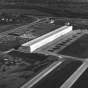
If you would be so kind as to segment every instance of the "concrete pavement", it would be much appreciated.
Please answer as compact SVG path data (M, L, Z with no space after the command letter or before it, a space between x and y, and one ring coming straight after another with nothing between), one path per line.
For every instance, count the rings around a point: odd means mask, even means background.
M71 87L76 81L83 73L88 67L88 59L75 71L68 79L60 88L71 88Z
M36 76L29 81L24 85L20 88L30 88L35 84L38 82L47 75L58 66L64 61L57 61L55 62L45 69Z

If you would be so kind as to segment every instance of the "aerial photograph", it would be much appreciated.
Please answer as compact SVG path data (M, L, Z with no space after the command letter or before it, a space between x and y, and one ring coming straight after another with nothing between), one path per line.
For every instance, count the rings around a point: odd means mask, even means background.
M88 0L0 0L0 88L88 88Z

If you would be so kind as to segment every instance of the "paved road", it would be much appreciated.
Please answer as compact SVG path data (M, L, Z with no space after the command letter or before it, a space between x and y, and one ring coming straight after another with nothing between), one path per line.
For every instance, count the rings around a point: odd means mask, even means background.
M71 88L71 87L76 81L83 73L88 67L88 59L75 71L70 77L71 78L67 78L69 79L59 88Z
M30 88L35 84L38 82L48 74L58 66L64 61L57 61L55 62L48 67L46 69L39 73L39 74L29 81L24 85L20 88Z

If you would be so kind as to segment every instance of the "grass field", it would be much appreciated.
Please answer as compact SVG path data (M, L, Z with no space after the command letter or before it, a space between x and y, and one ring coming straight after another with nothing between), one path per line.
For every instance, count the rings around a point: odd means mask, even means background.
M47 56L40 54L34 53L36 54L26 54L18 52L9 52L11 53L7 53L12 57L13 57L13 61L12 59L10 60L5 61L5 59L4 61L5 57L1 58L0 59L0 88L13 88L11 87L16 88L18 88L24 84L31 79L31 77L35 76L37 73L38 72L39 72L43 69L50 65L52 63L53 59L56 59L56 57L51 56ZM4 60L1 60L2 59Z
M59 54L71 56L76 57L84 58L88 58L88 46L87 48L88 44L88 34L84 34L84 35L75 41L65 48L59 52L57 53Z
M18 4L11 4L7 3L9 4L4 4L2 5L1 3L1 8L0 12L5 12L6 13L10 12L11 14L11 12L16 13L20 13L25 14L23 13L27 14L42 15L49 15L47 16L52 15L57 16L55 15L62 17L69 17L74 18L72 17L76 18L74 17L79 18L88 18L87 14L88 16L88 9L87 11L88 7L88 4L81 4L83 5L79 4L81 5L77 4L70 4L72 3L66 4L67 3L61 4L53 4L49 3L51 4L35 3L37 4L33 3L27 4L28 3L20 4L22 3Z
M52 14L45 12L34 9L0 9L0 13L14 13L25 14L36 15L45 16L52 15Z

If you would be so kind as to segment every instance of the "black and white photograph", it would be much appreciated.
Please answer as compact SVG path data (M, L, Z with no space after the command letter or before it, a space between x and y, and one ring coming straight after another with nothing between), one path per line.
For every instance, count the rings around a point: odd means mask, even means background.
M0 88L88 88L88 0L0 0Z

